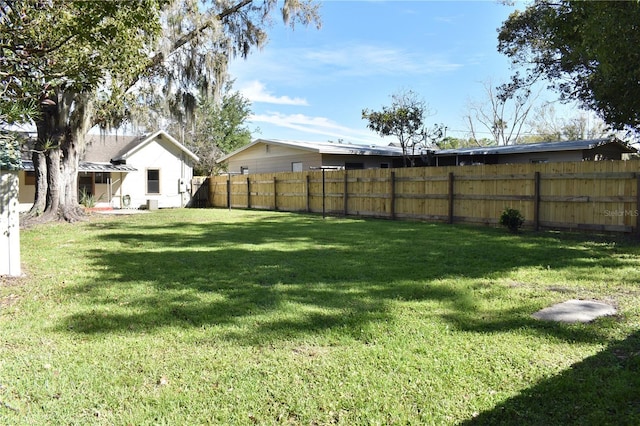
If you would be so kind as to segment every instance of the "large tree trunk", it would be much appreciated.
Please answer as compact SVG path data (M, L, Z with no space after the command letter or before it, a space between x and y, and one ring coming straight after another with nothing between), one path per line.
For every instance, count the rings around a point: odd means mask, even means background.
M34 203L27 215L26 220L33 220L35 217L39 221L45 220L45 214L50 211L51 200L49 190L49 179L50 175L49 164L49 150L55 147L57 136L55 131L58 114L57 102L53 99L45 99L40 105L40 115L36 121L37 137L32 157L36 179L36 183Z
M38 217L44 213L46 204L47 188L47 172L46 157L44 151L39 149L43 148L36 145L35 149L32 154L32 158L35 175L35 196L33 205L27 214L28 217Z
M36 124L38 131L38 138L37 147L33 155L36 174L47 178L37 179L34 204L28 216L33 219L37 216L37 221L42 221L62 219L70 221L82 219L83 212L78 203L77 188L77 178L79 158L84 148L84 136L89 129L91 120L90 95L61 91L47 103L42 105L40 118Z
M63 155L62 160L62 191L60 201L60 209L62 218L68 221L75 221L81 219L84 215L78 201L78 172L80 159L84 154L86 147L86 135L93 125L94 101L94 93L90 92L77 93L73 98L73 110L70 114L66 134L61 146Z
M47 176L48 186L45 211L45 217L55 219L57 215L60 204L60 161L61 153L59 149L52 149L47 152Z

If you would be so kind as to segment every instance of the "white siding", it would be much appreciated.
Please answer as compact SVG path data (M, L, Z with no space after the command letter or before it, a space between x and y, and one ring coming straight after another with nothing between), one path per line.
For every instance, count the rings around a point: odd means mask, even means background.
M134 167L137 171L123 174L124 179L120 190L116 195L118 199L128 195L131 201L129 207L136 208L146 207L148 200L156 200L159 208L184 207L189 200L189 193L188 189L193 173L192 160L177 146L161 137L158 137L149 142L129 156L126 161L127 165ZM147 173L148 169L158 169L160 173L160 194L147 194ZM181 179L184 185L180 186Z

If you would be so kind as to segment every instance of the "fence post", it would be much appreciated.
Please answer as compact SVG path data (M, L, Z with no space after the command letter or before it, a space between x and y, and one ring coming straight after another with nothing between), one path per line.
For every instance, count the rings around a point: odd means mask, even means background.
M343 199L344 203L343 210L344 210L342 215L347 216L348 212L348 174L347 170L344 170L344 195Z
M277 206L277 179L274 175L273 182L274 200L273 198L274 205L274 211L277 211L278 207Z
M250 209L251 207L251 198L250 183L250 179L248 176L246 180L247 182L247 209Z
M227 201L228 209L231 210L231 176L229 172L227 180Z
M454 173L449 171L448 178L448 223L453 225L454 219Z
M307 213L310 213L311 212L310 203L310 176L307 172L306 177L306 209Z
M635 210L636 218L636 228L635 233L637 238L640 239L640 173L636 173L636 212Z
M322 215L323 219L324 219L326 215L325 204L325 170L326 169L322 168Z
M540 193L541 175L539 171L536 171L534 175L534 227L535 231L539 231L540 225Z
M394 220L396 219L395 205L396 197L395 191L396 183L396 176L395 171L391 171L390 178L391 187L390 190L390 198L391 196L390 205L390 211L391 219Z

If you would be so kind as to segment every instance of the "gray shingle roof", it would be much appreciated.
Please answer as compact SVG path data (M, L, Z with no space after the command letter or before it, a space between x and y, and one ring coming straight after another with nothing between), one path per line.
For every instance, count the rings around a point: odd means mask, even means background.
M118 157L132 148L144 140L147 136L134 136L112 135L92 135L87 141L87 148L83 160L89 162L108 162Z

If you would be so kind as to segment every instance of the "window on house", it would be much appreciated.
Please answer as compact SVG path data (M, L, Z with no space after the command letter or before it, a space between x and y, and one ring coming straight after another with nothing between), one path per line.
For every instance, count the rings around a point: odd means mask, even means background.
M249 168L245 166L241 166L240 169L240 173L243 175L248 175L249 173Z
M384 169L388 169L389 168L389 164L387 163L381 163L380 166L380 168Z
M546 163L548 162L548 159L544 158L538 158L536 159L532 159L529 161L533 164L537 164Z
M147 194L160 194L160 173L159 169L147 169Z
M299 172L303 171L303 163L301 162L292 162L292 172Z

